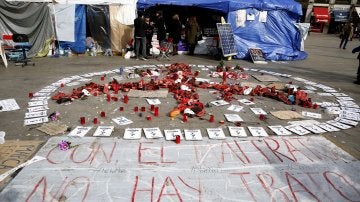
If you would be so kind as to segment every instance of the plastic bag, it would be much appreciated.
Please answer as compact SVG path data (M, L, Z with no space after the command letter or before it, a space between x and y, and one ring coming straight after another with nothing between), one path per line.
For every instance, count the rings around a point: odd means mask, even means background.
M124 58L126 59L130 59L131 55L131 51L129 51L125 54Z

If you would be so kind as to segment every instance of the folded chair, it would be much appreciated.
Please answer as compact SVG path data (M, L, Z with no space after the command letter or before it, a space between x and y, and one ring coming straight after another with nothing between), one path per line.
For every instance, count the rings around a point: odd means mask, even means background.
M159 48L158 46L158 48L160 52L160 56L159 54L158 60L160 60L165 59L170 60L169 56L168 56L170 51L173 44L173 40L172 38L168 38L166 42L162 44L161 43Z
M12 39L15 44L14 47L16 50L21 52L20 57L15 61L15 65L20 65L23 67L28 65L31 64L35 67L35 63L30 60L27 56L27 55L26 51L30 50L30 49L32 46L29 42L28 36L24 34L13 34Z

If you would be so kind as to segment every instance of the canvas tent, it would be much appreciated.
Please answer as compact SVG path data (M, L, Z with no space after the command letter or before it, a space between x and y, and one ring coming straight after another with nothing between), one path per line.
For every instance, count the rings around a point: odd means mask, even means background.
M138 0L137 4L137 8L141 10L145 10L151 7L159 5L167 5L190 6L215 10L223 12L227 15L227 22L231 23L238 51L237 58L249 58L248 48L262 48L265 58L269 60L298 60L307 58L307 54L301 50L301 35L295 24L299 20L302 13L301 5L293 0L172 0L168 1L162 0Z

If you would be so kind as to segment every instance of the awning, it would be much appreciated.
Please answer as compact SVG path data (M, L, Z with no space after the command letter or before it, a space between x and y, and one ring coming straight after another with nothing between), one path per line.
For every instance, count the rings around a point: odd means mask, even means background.
M329 15L328 8L326 7L314 7L313 9L315 20L315 22L329 22Z
M355 7L355 9L360 19L360 7Z
M347 11L334 10L333 12L334 14L335 22L347 22L349 18L349 12Z

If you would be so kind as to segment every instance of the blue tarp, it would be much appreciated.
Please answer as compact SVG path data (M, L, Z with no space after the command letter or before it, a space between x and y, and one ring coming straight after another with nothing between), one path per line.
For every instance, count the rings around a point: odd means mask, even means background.
M78 53L85 53L86 51L86 6L84 5L76 5L75 10L75 42L70 42L60 41L60 45L63 49L67 49L69 47L73 52Z
M138 9L142 10L153 6L162 5L192 6L220 11L227 14L227 22L231 24L233 29L235 40L238 51L237 58L250 58L248 51L249 48L261 48L264 53L265 60L298 60L305 59L307 56L306 52L300 51L301 45L301 38L299 30L296 28L295 24L300 18L302 14L301 4L298 3L292 0L172 0L168 1L162 0L138 0L137 5ZM255 21L246 21L244 26L236 27L236 19L237 21L236 10L245 9L249 13L255 14ZM259 15L260 11L267 11L267 17L266 22L259 22Z

